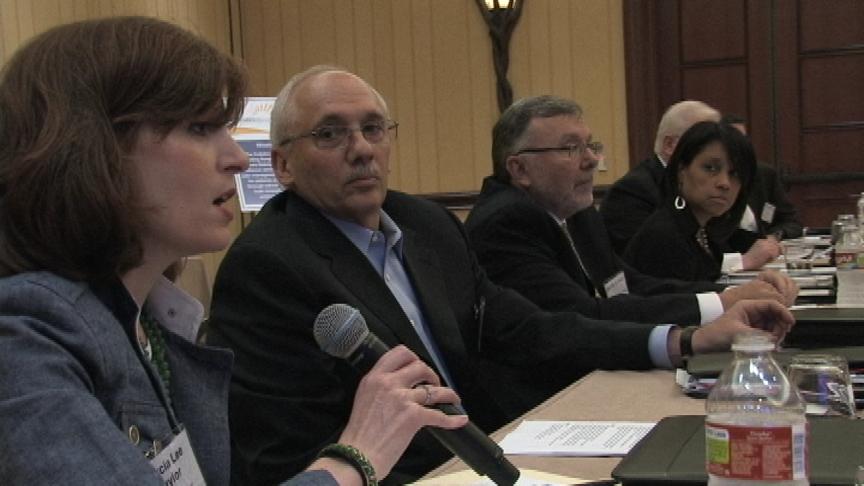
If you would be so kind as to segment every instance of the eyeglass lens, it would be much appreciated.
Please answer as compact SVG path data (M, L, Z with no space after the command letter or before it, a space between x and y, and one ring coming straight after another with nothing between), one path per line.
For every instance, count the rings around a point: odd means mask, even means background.
M382 142L387 137L389 130L396 128L397 124L394 121L389 124L383 122L377 122L373 123L366 123L357 128L339 125L333 126L324 126L312 132L312 136L318 148L335 148L343 145L353 131L359 130L366 141L372 144L376 144Z

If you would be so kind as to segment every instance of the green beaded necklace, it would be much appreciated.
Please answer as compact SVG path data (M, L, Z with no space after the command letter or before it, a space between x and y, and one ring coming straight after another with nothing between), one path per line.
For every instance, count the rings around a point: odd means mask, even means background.
M166 345L158 321L154 318L143 312L142 311L140 318L141 325L149 341L152 351L151 362L156 368L167 394L168 405L171 406L171 394L170 390L171 376L171 372L165 354Z

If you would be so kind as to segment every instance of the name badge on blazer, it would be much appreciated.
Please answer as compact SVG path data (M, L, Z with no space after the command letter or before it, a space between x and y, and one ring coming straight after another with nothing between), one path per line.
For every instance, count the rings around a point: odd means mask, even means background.
M175 435L169 444L160 451L150 460L150 464L160 476L165 486L207 486L190 443L186 429L181 429L180 433Z
M776 208L773 204L765 202L761 215L761 220L769 224L773 222Z
M619 271L604 283L604 287L607 298L609 298L621 294L628 294L629 292L625 276L623 271Z

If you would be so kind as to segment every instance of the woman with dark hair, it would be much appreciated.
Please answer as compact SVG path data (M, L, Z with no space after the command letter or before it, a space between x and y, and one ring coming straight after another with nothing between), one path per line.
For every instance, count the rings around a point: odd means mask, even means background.
M628 245L623 258L642 272L657 276L694 281L705 280L713 281L720 277L724 254L732 252L733 243L739 236L737 226L746 207L749 191L756 171L756 160L752 145L739 131L729 125L715 122L701 122L694 125L684 133L678 143L667 168L667 199L643 225ZM763 253L754 249L752 254L742 255L744 269L756 269L767 263Z
M248 158L227 131L242 113L247 82L242 66L198 37L169 23L147 18L125 17L68 24L49 30L22 47L0 72L0 359L0 450L7 451L0 463L2 484L228 484L230 476L227 398L232 362L231 352L194 343L203 312L201 305L162 276L168 267L188 255L223 249L230 242L232 211L226 204L235 194L233 175L248 168ZM403 346L387 353L361 381L348 425L294 483L301 484L368 484L387 474L417 430L424 425L453 428L466 424L466 416L449 416L423 405L459 400L451 389L441 387L434 372Z

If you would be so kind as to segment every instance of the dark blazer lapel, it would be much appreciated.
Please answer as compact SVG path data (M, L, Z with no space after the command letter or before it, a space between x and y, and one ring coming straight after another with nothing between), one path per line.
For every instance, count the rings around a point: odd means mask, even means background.
M442 272L437 254L431 246L424 240L416 237L412 230L402 227L404 263L414 286L431 332L443 356L454 355L466 358L467 354L456 317L453 313L447 293ZM456 369L457 363L448 362L447 366L451 374L459 374L460 370Z
M398 302L368 260L341 231L325 218L316 209L306 206L301 219L305 224L298 225L297 230L308 246L330 261L331 272L344 286L342 290L353 297L353 301L344 302L358 307L365 319L370 330L386 343L392 346L398 343L403 343L429 362L430 358L418 336Z
M608 234L597 210L592 206L581 211L568 218L568 228L588 273L587 277L595 287L605 294L604 283L621 269L611 251L606 252L598 249L611 248L611 243L608 238Z
M655 184L657 200L656 201L657 206L659 207L665 199L668 191L667 184L668 185L666 168L656 154L649 160L648 169Z

